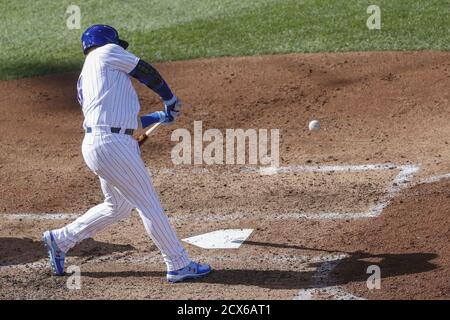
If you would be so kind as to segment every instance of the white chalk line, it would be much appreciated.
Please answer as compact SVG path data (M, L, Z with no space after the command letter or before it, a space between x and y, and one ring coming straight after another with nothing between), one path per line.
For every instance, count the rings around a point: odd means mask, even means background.
M340 168L329 167L322 169L326 172L339 170L340 171L352 171L385 170L400 169L399 173L388 188L386 196L369 210L367 213L359 215L358 217L378 217L398 192L407 187L412 177L420 168L419 166L408 165L406 166L397 166L390 164L385 165L355 166L348 166ZM320 299L343 300L362 300L363 298L354 295L346 291L341 287L328 285L329 275L332 271L346 255L342 255L336 259L328 261L322 264L314 277L315 282L313 288L301 289L293 300L315 300Z
M262 175L270 175L284 173L306 172L313 173L345 172L355 172L376 171L383 170L402 169L407 166L398 165L391 163L387 163L383 164L376 164L354 165L329 165L307 166L297 165L282 167L259 167L261 168L250 167L242 168L241 173L258 173Z
M297 219L301 218L310 219L352 219L378 216L389 203L392 198L402 189L419 184L433 183L450 178L450 173L425 178L413 184L410 180L421 167L412 165L402 166L398 166L394 164L372 164L374 165L320 166L299 166L272 168L243 168L240 173L258 173L262 175L268 175L280 173L299 172L355 172L375 170L385 170L400 169L400 173L396 177L388 189L387 196L370 210L364 213L294 213L272 214L268 217L275 220L286 219ZM329 274L346 255L333 260L324 262L319 268L315 277L315 281L314 288L301 289L294 299L303 300L322 298L344 300L363 299L347 292L339 286L330 286L326 284ZM52 213L44 216L41 214L16 214L2 215L12 219L25 219L48 220L73 219L79 216L79 214L67 213ZM145 263L161 261L160 257L149 256L134 258L125 257L117 260L118 263ZM0 271L5 271L14 268L24 268L28 270L38 268L42 268L47 264L42 261L21 265L0 267ZM218 221L245 216L242 214L223 215L209 216L207 220L212 221ZM193 220L190 214L188 218L180 216L172 219L176 221ZM197 170L190 172L193 174L204 174L210 171L206 169ZM91 260L92 262L109 260L105 256ZM160 174L174 174L174 171L169 169L165 171L159 171ZM301 260L308 263L307 259L304 255ZM227 258L221 257L222 261ZM283 257L277 256L280 260ZM237 260L242 261L241 257ZM314 261L311 258L309 262Z
M445 174L439 175L438 175L425 178L419 181L417 184L428 184L438 182L443 180L450 179L450 173Z
M18 213L14 214L2 214L1 213L0 218L11 220L66 220L75 219L82 215L82 213L42 213L38 214L34 213Z
M7 272L12 270L29 271L33 271L46 268L50 268L50 265L47 259L42 259L37 261L23 264L0 266L0 272Z
M388 188L385 196L366 212L345 213L337 212L305 212L283 213L265 213L260 215L262 219L271 221L276 220L301 219L316 220L344 220L351 219L370 218L379 216L398 192L408 186L412 177L420 168L418 165L397 165L390 163L384 164L348 165L301 166L291 166L287 167L245 168L241 169L241 173L246 174L257 174L268 175L284 173L301 172L314 172L318 173L341 172L361 172L377 170L401 170ZM231 214L220 214L198 213L183 215L178 215L170 219L175 223L184 221L213 222L224 221L230 219L244 219L249 214L236 212ZM2 217L11 220L66 220L78 218L82 213L64 213L32 214L22 213L20 214L3 214ZM201 174L211 172L207 169L203 168L197 168L190 171L191 174ZM173 174L176 169L170 168L164 170L160 168L159 172Z
M316 173L337 172L359 172L370 171L399 169L403 166L392 163L381 163L379 164L347 165L318 165L314 166L310 165L296 165L280 167L243 167L239 168L233 167L234 171L214 171L204 167L192 168L179 167L169 168L149 168L148 171L153 175L196 174L194 175L203 174L223 174L227 175L234 174L254 174L269 175L281 173L304 172Z
M349 257L347 254L342 254L338 255L332 255L328 256L326 260L317 270L315 274L312 278L313 282L313 288L300 289L296 296L292 300L315 300L319 299L340 300L363 300L363 298L356 296L345 291L342 287L338 286L331 286L328 284L329 280L329 276L332 270L340 263L342 259Z
M259 173L262 175L270 175L282 173L303 172L327 173L332 172L360 172L386 170L400 170L399 174L397 175L388 188L385 196L366 212L356 213L312 213L297 213L299 218L324 220L335 219L347 219L370 218L379 216L399 191L409 186L410 181L416 172L420 170L420 165L397 165L390 162L385 164L348 165L303 166L276 167L258 168L247 168L245 172Z
M262 175L270 175L282 173L299 172L358 172L378 170L388 170L399 169L400 171L390 185L387 190L386 196L365 213L349 213L345 214L335 213L320 213L315 217L321 217L318 219L351 219L367 217L378 217L399 191L409 186L410 180L413 176L420 168L420 166L414 165L404 165L400 166L390 163L388 164L351 165L339 166L299 166L270 168L259 168L261 169L248 168L247 171L255 173L259 172ZM295 300L329 299L342 300L360 300L361 298L347 292L341 287L328 285L329 275L332 271L346 255L342 255L334 259L324 262L318 269L314 278L313 288L301 289L293 299ZM302 218L308 218L308 213L301 213L296 216Z
M367 212L354 213L334 212L311 212L273 213L261 213L259 216L257 212L253 213L236 213L212 214L205 212L197 212L190 214L182 214L169 217L169 219L173 224L188 222L217 222L241 220L253 220L255 219L265 221L299 220L303 219L308 220L341 220L356 219L376 217L377 213L369 211ZM33 221L50 220L71 220L80 217L82 213L77 214L71 213L53 213L31 214L22 213L20 214L2 214L0 216L8 220L29 220Z
M296 173L300 172L315 173L351 172L353 173L369 171L392 170L399 169L404 172L398 176L397 179L401 180L405 179L405 175L409 175L415 173L420 169L420 165L399 165L392 163L382 163L378 164L350 165L326 165L308 166L296 165L280 167L247 167L239 168L237 172L233 172L225 171L221 172L213 171L207 168L173 168L149 169L149 172L154 175L174 175L182 173L197 175L202 174L222 174L226 175L235 174L251 174L270 175L286 173ZM450 179L450 173L432 176L423 179L418 182L412 184L412 185L438 182L445 179Z
M320 300L324 299L329 300L366 300L366 299L354 295L346 291L342 287L336 286L326 286L328 287L306 289L302 289L298 294L293 300Z
M387 190L386 196L373 207L369 212L371 213L371 217L376 217L380 215L383 211L390 203L393 198L402 190L410 186L413 175L420 170L420 166L416 165L408 165L406 166L399 166L400 170L399 174L395 178Z
M169 217L170 221L175 224L190 222L221 222L241 220L277 221L290 220L352 220L368 218L372 218L379 215L379 210L356 213L324 212L304 212L282 213L262 213L258 216L258 212L250 213L213 214L201 212L197 212L190 214L185 214ZM72 220L80 217L82 213L76 214L70 213L44 214L29 214L24 213L20 214L4 214L0 215L3 219L10 220L28 221L63 220Z
M259 264L263 261L267 261L276 267L294 261L298 263L296 270L298 272L315 272L311 278L313 288L300 289L294 300L308 300L320 298L320 297L332 299L362 299L347 292L338 286L326 286L329 274L337 265L340 261L349 256L345 254L324 254L311 256L307 255L277 254L262 254L257 256L242 255L226 256L222 255L218 256L206 256L202 255L194 257L196 260L212 264L216 263L233 262L245 263L248 265ZM123 256L123 253L105 255L82 262L83 265L97 265L100 263L110 263L126 265L138 265L145 266L157 264L163 266L163 259L157 252L150 254L139 256ZM44 258L37 261L24 264L0 266L0 273L6 273L10 271L33 272L40 270L50 270L48 259ZM66 260L66 267L69 267L75 257L68 257ZM311 264L323 263L315 270ZM282 269L275 269L282 272ZM306 282L304 286L309 286ZM82 269L80 274L83 275Z

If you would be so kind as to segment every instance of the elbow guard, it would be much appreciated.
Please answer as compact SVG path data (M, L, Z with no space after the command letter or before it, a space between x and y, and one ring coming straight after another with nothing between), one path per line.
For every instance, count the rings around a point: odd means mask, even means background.
M139 81L147 86L152 89L157 89L163 85L164 81L159 72L148 63L140 59L138 63L134 69L129 74Z
M135 78L139 81L144 84L155 92L165 101L171 101L174 96L172 92L167 84L157 70L148 63L140 59L138 63L134 69L130 73L131 76Z

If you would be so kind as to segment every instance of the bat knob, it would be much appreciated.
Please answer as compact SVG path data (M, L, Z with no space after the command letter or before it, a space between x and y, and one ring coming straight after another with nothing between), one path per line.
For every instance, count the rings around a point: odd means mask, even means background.
M139 146L140 146L147 140L148 136L144 134L140 135L137 139Z

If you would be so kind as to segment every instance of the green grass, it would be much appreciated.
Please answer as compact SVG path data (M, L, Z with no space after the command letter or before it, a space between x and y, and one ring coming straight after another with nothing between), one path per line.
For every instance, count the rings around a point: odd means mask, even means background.
M14 1L0 0L0 80L80 69L84 57L80 48L80 37L83 30L93 23L104 23L114 25L123 37L130 42L130 50L149 61L178 60L203 57L247 55L296 52L392 50L450 50L450 5L448 0L266 0L188 0L140 1L136 0L84 1L65 0L61 1L42 0L34 1L20 0ZM382 30L368 30L366 26L367 15L366 10L371 3L381 7ZM81 30L69 30L66 26L66 9L71 3L81 7Z

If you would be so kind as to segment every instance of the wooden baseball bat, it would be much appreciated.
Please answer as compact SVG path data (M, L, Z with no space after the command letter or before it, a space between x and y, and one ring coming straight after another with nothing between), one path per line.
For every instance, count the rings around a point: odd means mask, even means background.
M162 122L158 122L148 129L144 134L140 135L137 139L139 146L140 146L147 140L149 136L161 123Z

